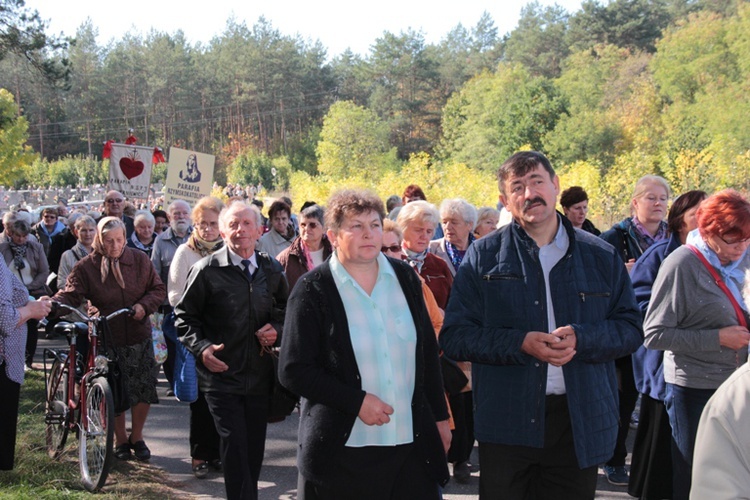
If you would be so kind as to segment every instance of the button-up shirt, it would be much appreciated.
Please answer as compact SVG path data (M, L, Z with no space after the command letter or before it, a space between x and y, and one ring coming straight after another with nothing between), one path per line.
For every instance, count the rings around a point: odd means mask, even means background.
M554 331L557 327L550 289L549 277L550 271L560 260L566 254L569 244L569 240L566 232L558 217L558 229L553 241L539 249L539 258L543 273L545 284L547 309L548 327L550 332ZM565 384L562 367L549 365L547 373L547 382L546 395L555 394L560 395L566 393Z
M394 412L390 417L390 422L381 426L367 425L360 419L356 419L346 446L353 447L376 446L391 446L413 442L413 431L411 405L415 381L415 368L416 330L406 299L393 269L385 256L381 254L377 257L378 274L375 286L370 295L354 280L337 258L335 252L331 257L331 272L345 308L351 341L361 378L361 385L363 390L374 395L394 408Z

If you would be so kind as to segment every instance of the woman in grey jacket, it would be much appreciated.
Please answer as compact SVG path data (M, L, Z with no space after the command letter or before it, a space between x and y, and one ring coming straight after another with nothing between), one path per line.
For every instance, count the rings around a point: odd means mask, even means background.
M750 268L750 258L747 249L750 244L750 204L734 190L724 190L708 198L697 211L698 228L688 235L686 245L675 250L664 262L656 279L644 327L646 348L665 350L664 375L667 386L665 403L671 424L673 441L672 449L674 499L688 498L691 481L692 454L699 420L705 404L719 386L746 360L750 334L746 328L747 308L741 295L745 271ZM696 249L719 275L728 288L730 295L724 293L712 275L691 246ZM730 296L740 305L742 318L736 314Z

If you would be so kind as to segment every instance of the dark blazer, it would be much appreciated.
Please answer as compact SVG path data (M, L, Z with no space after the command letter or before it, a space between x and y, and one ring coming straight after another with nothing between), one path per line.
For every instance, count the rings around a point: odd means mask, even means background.
M251 281L240 268L232 264L227 246L196 262L189 271L185 291L175 308L176 326L180 340L196 357L200 389L204 392L216 391L244 395L263 395L270 391L273 373L273 365L269 355L261 356L261 347L254 333L266 323L270 323L281 337L288 292L288 286L280 263L263 252L256 252L258 267ZM214 354L230 367L223 373L212 373L202 364L201 354L210 344L224 344L224 349Z
M337 479L330 476L328 462L343 450L366 394L362 389L360 376L350 337L345 309L331 273L329 260L303 276L291 293L287 311L279 365L279 377L282 384L303 398L299 431L298 467L301 475L312 482L323 484ZM440 485L446 484L449 477L444 449L435 422L448 419L448 414L442 384L436 339L423 301L420 281L408 264L389 258L408 303L417 331L415 388L412 402L414 445Z

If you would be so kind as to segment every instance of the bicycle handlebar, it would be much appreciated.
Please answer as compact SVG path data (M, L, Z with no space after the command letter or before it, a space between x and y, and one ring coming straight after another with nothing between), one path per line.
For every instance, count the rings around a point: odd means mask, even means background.
M135 313L134 309L129 307L125 307L127 308L122 308L113 312L110 314L106 316L106 320L109 320L126 312L129 316L133 316Z
M63 309L79 317L83 321L88 323L96 320L96 318L92 318L84 314L76 308L70 306L61 302L51 301L53 313L57 308ZM111 320L111 319L120 315L126 313L131 316L135 314L135 311L129 307L125 307L127 308L122 308L115 311L105 317L106 320Z

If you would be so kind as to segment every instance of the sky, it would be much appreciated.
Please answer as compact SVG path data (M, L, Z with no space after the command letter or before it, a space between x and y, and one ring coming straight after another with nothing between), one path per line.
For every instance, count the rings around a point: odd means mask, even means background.
M263 15L276 30L287 36L300 35L303 39L311 41L319 40L328 51L328 57L334 57L349 48L356 54L367 55L372 44L386 31L397 34L410 28L422 32L427 43L438 43L449 31L460 23L467 28L475 26L484 11L488 12L494 21L500 36L510 32L517 24L521 10L530 0L377 0L360 4L352 1L336 0L274 0L266 1L210 0L203 2L168 0L130 0L122 2L102 2L98 0L26 0L26 7L37 10L48 25L48 34L75 35L77 28L89 18L99 33L98 44L102 45L119 40L127 33L147 34L152 28L157 31L172 34L181 29L191 44L206 43L223 32L230 17L251 27ZM576 12L582 0L538 0L541 5L558 4L569 12Z

